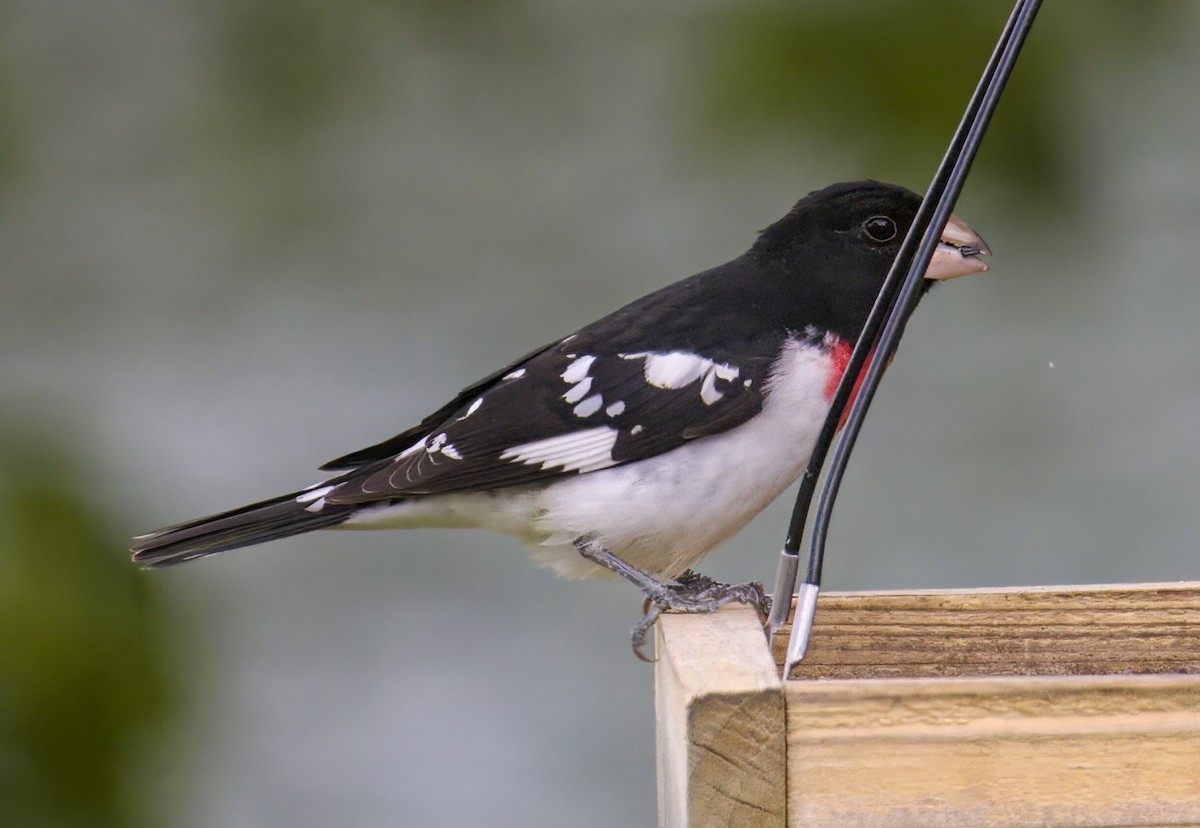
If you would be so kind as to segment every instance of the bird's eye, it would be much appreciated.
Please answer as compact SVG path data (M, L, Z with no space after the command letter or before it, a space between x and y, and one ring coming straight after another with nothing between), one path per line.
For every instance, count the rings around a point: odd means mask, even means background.
M862 226L867 235L874 241L882 243L890 241L896 237L898 231L895 221L889 217L880 215L869 218L864 222Z

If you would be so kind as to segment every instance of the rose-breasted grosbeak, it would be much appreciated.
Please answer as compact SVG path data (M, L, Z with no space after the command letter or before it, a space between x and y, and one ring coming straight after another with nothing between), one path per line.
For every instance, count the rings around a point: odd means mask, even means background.
M571 334L535 350L475 383L417 425L392 438L324 465L334 475L306 489L137 537L132 548L135 560L149 568L173 564L223 551L323 528L479 527L517 536L533 546L535 558L567 576L589 576L608 568L643 589L653 606L635 632L635 647L659 609L706 610L733 599L764 605L760 587L718 585L687 571L700 557L736 532L791 484L805 467L847 358L921 200L900 186L868 181L834 185L801 199L787 215L761 232L750 250L730 262L662 288ZM943 280L988 269L977 257L990 251L962 220L951 218L925 279Z

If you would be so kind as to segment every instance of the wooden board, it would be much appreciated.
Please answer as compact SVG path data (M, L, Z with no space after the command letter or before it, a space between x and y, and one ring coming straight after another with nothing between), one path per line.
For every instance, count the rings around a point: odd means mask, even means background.
M774 828L785 824L786 729L782 683L771 660L760 622L750 608L731 607L711 615L674 614L657 624L655 679L659 824L663 826L745 826L749 828Z
M932 590L890 593L883 592L829 593L820 595L809 651L792 678L855 678L1026 675L1093 675L1139 673L1200 673L1200 586L1193 582L1165 584L1074 587L1029 587L982 590ZM787 627L773 644L775 663L782 665L788 631Z
M666 615L659 623L657 679L660 826L741 825L757 826L1200 825L1200 583L822 595L809 654L791 681L778 681L784 637L768 648L756 616L743 608L705 616Z
M1200 824L1200 676L1097 676L799 681L787 682L789 826L909 825L918 826L1125 826Z

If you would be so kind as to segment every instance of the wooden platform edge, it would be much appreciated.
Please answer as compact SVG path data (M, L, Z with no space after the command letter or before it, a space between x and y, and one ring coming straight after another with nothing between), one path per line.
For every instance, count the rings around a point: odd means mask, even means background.
M918 678L1013 675L1017 676L1200 673L1200 582L1178 582L1092 586L1059 586L823 594L818 605L810 650L791 678ZM781 665L788 626L774 642L774 659Z
M657 624L655 685L659 824L662 828L738 825L748 828L773 828L786 825L786 715L782 684L756 614L748 608L731 607L711 615L665 614Z
M745 608L728 608L712 615L664 615L657 627L656 699L659 826L838 826L850 824L993 825L1200 825L1200 582L823 594L809 661L792 681L779 679L779 641L773 655L757 617Z

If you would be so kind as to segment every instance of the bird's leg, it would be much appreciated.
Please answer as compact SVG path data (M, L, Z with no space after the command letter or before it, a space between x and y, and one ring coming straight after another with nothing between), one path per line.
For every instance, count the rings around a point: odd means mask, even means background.
M583 537L573 543L584 558L621 576L635 585L646 595L644 615L634 627L631 634L631 642L635 655L643 661L651 661L642 651L646 635L661 613L666 610L697 613L714 611L728 603L735 602L751 605L764 620L769 613L770 601L759 582L732 585L719 582L688 569L672 583L664 583L619 558L594 539Z

